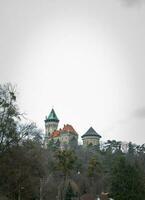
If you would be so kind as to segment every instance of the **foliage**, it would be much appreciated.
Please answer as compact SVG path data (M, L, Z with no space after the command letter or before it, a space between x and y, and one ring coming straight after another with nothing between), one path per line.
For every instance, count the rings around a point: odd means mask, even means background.
M44 171L42 165L40 161L42 156L42 146L41 148L42 141L41 132L34 123L28 123L22 124L21 120L23 116L19 111L16 101L17 100L16 95L16 89L10 84L6 84L4 85L0 85L0 164L0 196L6 197L11 200L20 199L22 195L26 199L31 199L39 196L38 190L39 186L39 178L44 175Z
M56 170L57 170L61 171L64 176L65 179L69 176L72 170L74 169L77 157L76 156L74 152L75 151L69 150L62 150L64 151L59 150L56 154L55 157L56 155Z
M89 161L88 166L88 175L89 177L93 177L93 178L97 177L101 175L101 170L102 172L101 168L101 165L97 158L96 157L92 157Z
M118 159L114 165L113 168L112 173L112 177L111 192L114 199L119 200L134 200L138 199L143 200L145 197L145 185L143 177L140 168L139 169L138 165L132 164L127 161L125 157L121 156L123 157L118 158Z
M76 196L75 192L74 192L70 183L69 182L67 189L66 190L65 199L63 200L72 200L72 198Z
M10 84L5 84L7 85L0 85L0 152L3 151L10 146L16 144L18 140L17 131L16 132L17 126L17 120L20 120L20 115L19 111L17 107L16 100L15 88Z

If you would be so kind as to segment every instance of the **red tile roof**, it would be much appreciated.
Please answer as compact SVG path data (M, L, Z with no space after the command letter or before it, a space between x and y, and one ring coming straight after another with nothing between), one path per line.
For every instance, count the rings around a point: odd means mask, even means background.
M67 132L75 134L77 134L77 132L75 130L71 125L67 124L68 125L64 125L63 129L56 130L51 134L51 138L58 137L60 136L61 132Z
M67 132L73 133L77 134L77 133L73 127L71 125L67 124L66 126L65 124L62 130L62 131Z
M51 137L59 137L60 135L60 131L59 130L55 130L52 134Z

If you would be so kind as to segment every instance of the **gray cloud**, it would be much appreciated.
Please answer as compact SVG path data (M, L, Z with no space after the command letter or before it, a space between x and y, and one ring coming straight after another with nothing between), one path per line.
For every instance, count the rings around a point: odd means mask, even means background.
M129 6L142 5L144 2L145 4L145 1L143 0L121 0L121 1L124 5Z
M145 107L141 107L143 108L140 108L134 111L133 116L134 118L141 119L145 119Z
M133 120L140 120L145 119L145 107L140 107L142 108L139 108L135 110L127 117L123 119L121 119L115 122L112 126L105 130L103 131L106 132L111 131L115 129L116 127L121 125L121 126L126 124L130 124Z

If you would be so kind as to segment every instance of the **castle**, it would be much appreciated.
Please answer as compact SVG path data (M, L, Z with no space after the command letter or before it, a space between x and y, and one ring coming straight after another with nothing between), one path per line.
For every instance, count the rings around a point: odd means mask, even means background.
M59 143L61 149L65 149L63 148L68 147L71 145L78 145L78 134L71 124L67 124L63 126L65 127L58 129L59 120L53 108L50 113L45 119L45 132L44 147L47 148L49 144L53 141L53 143ZM83 146L86 146L91 145L95 146L99 145L99 141L101 137L91 126L88 131L83 135L81 137L83 141Z

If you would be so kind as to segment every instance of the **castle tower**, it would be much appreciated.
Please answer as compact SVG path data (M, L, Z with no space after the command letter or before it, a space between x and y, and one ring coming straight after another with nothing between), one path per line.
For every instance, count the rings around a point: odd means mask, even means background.
M52 133L56 130L57 130L58 126L59 120L54 110L55 109L52 109L48 117L46 117L45 122L45 137L44 146L47 147L48 141Z
M101 137L91 126L88 131L83 135L81 137L83 141L83 145L86 146L90 145L97 146L99 145L99 141Z

